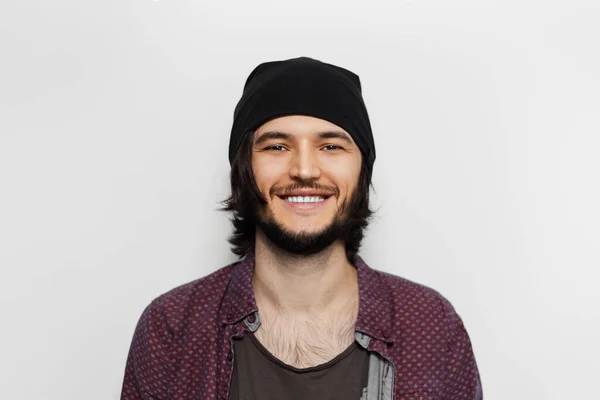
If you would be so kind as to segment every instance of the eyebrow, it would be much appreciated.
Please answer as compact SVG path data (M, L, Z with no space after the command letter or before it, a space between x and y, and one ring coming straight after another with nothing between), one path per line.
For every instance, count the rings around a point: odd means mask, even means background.
M268 131L263 134L255 140L254 145L257 146L266 141L274 139L281 139L285 140L290 139L294 136L284 132L276 131ZM323 139L339 139L344 141L348 143L348 144L352 144L352 140L345 133L336 131L324 131L317 134L318 138Z

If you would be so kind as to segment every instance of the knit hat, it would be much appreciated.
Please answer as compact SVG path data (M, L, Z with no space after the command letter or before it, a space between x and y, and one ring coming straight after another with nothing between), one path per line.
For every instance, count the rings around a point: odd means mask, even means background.
M363 100L359 76L346 69L306 57L300 57L286 60L266 62L259 65L252 71L246 81L242 96L235 109L229 145L229 160L232 165L243 138L269 120L281 116L298 114L312 116L326 120L339 126L349 133L365 157L370 177L375 159L375 146L367 110Z

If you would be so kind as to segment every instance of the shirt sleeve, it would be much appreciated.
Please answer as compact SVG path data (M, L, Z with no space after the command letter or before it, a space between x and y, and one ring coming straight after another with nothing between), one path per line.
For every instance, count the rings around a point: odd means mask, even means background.
M127 359L121 395L121 400L163 400L168 398L168 384L171 373L170 351L172 339L164 314L161 310L159 300L154 300L143 312L137 324L130 347Z
M483 400L481 381L478 369L472 347L471 342L462 320L448 301L444 300L443 302L449 329L448 330L447 344L446 373L443 386L443 393L442 398L456 400Z

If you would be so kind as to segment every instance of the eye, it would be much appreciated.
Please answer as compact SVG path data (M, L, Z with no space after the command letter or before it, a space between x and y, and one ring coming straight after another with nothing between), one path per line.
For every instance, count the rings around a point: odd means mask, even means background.
M267 150L281 151L285 149L284 146L280 145L275 145L267 147L264 149Z
M330 150L331 151L335 150L339 150L343 148L341 146L333 145L327 145L323 147L325 148L324 149Z

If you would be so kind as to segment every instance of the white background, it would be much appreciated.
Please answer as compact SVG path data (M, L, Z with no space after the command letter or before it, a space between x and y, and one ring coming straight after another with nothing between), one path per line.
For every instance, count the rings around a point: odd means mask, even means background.
M251 1L135 0L131 1L7 0L0 5L0 398L15 400L102 400L119 398L126 357L137 320L148 302L171 288L203 276L235 260L225 240L231 229L226 215L215 210L228 193L227 147L234 108L248 73L261 62L305 55L348 68L360 75L377 145L373 206L380 209L367 234L361 254L370 265L432 287L449 299L462 317L472 340L486 399L589 399L598 396L600 320L599 269L600 205L599 172L600 15L598 1L484 1L480 0L344 1Z

